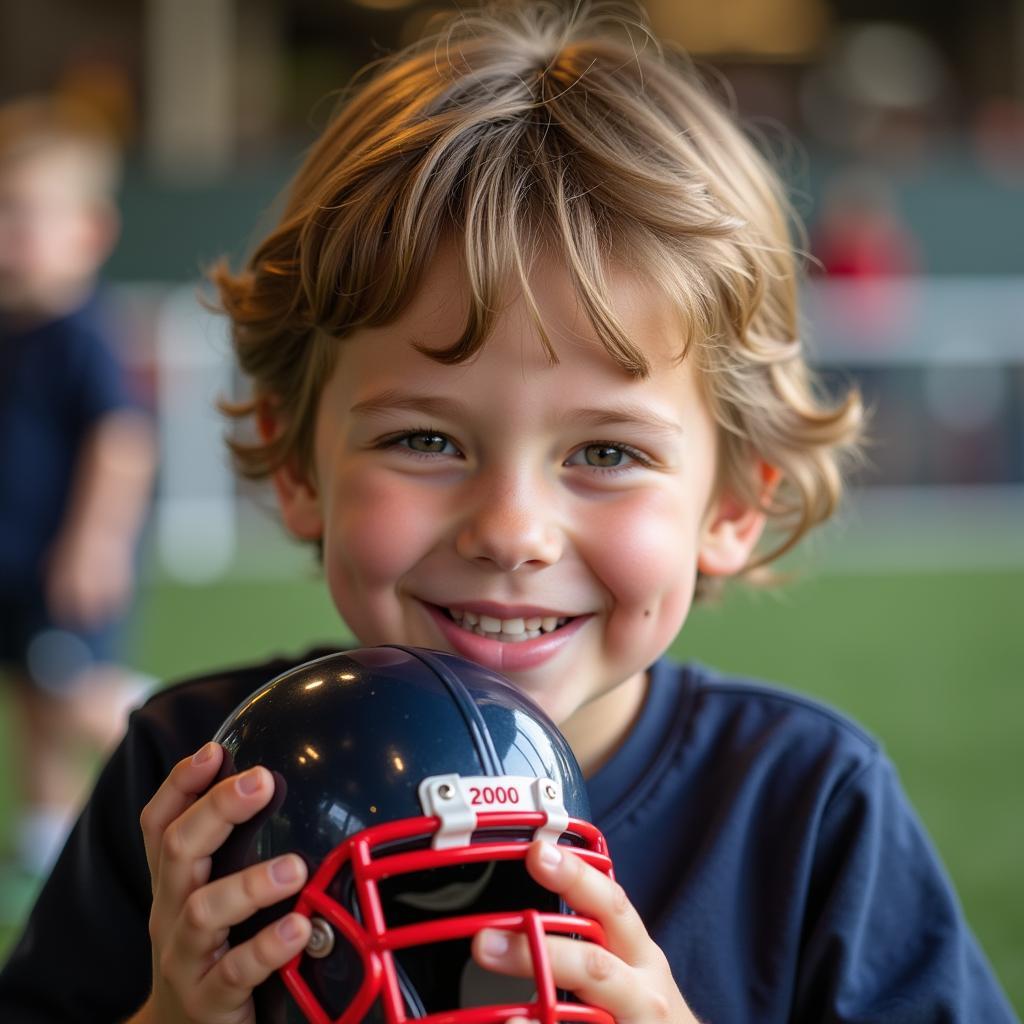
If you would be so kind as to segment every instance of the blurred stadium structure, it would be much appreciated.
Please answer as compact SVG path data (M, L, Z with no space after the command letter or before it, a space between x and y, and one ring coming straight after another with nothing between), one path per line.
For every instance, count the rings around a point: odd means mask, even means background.
M854 4L844 0L741 0L725 5L649 0L647 10L658 33L685 46L734 102L791 183L794 206L809 226L809 247L818 265L805 288L809 340L830 380L858 379L875 413L870 458L847 516L822 547L826 566L853 569L1024 566L1024 347L1024 1L1003 0L984 5ZM68 0L0 0L0 95L45 88L94 105L123 136L132 166L123 192L124 240L107 269L132 325L126 358L149 388L163 428L164 457L155 534L160 562L173 577L198 580L240 571L275 576L296 563L264 514L239 501L220 448L221 429L209 401L228 389L222 327L198 306L195 283L203 263L225 252L242 255L258 214L266 209L355 68L420 32L429 15L451 5L400 0L111 0L84 8Z
M868 572L968 568L1024 569L1024 276L873 279L813 279L806 286L807 331L823 374L859 382L874 409L873 446L846 514L819 546L825 570ZM246 485L236 485L221 442L226 427L215 411L216 398L232 392L225 323L200 305L197 286L135 285L120 285L112 294L124 322L138 325L123 356L140 379L152 380L162 445L160 499L156 507L155 546L160 574L184 582L204 583L227 575L272 578L296 573L305 563Z

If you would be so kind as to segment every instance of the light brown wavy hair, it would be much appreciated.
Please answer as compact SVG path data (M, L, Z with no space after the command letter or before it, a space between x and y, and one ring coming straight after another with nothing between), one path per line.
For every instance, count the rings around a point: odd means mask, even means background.
M665 53L633 6L580 2L570 8L542 0L493 4L448 16L422 41L367 69L315 144L290 186L281 220L237 275L221 263L210 272L232 326L236 358L254 387L251 399L222 405L234 419L250 418L267 400L275 405L283 429L270 441L229 441L242 474L262 478L288 460L312 477L314 424L319 396L346 336L358 328L387 324L407 305L439 244L456 239L472 296L463 335L433 357L444 363L462 363L484 344L509 286L521 288L551 361L557 360L532 298L529 271L542 251L561 257L599 340L625 372L642 378L649 364L606 300L606 275L612 259L651 278L680 310L679 354L696 359L712 414L720 427L719 485L767 512L770 529L748 572L779 556L837 508L845 456L854 453L863 412L857 392L829 401L805 363L798 318L798 261L791 232L796 222L775 172L682 55ZM758 459L780 470L781 484L765 499Z

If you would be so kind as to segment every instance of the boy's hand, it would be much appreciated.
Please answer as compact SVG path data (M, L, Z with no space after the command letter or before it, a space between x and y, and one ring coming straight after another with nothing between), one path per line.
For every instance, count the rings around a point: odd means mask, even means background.
M301 889L307 874L305 863L296 855L286 855L210 882L211 856L223 843L234 826L251 818L271 800L274 789L273 777L261 766L221 781L206 792L220 768L224 749L211 741L193 757L179 762L142 812L141 822L153 891L150 931L153 959L153 992L136 1019L167 1024L188 1021L221 1024L248 1024L254 1020L252 989L306 946L311 925L302 915L288 914L236 947L227 947L229 927Z
M536 840L527 854L526 862L530 875L542 886L562 896L572 909L601 923L608 941L608 950L590 942L549 935L546 939L555 986L572 992L584 1002L608 1011L619 1024L698 1024L678 989L665 956L648 934L638 914L618 884L564 848ZM526 936L484 928L473 941L474 958L483 967L504 974L528 978L534 974Z

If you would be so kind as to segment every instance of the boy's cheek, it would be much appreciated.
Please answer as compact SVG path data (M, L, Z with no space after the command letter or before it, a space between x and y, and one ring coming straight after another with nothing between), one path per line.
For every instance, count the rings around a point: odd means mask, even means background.
M427 515L416 515L417 503L410 501L403 488L379 477L367 479L353 476L338 481L333 498L326 511L325 536L325 558L340 559L368 582L379 582L393 579L407 569L410 559L424 545Z
M640 651L641 659L646 662L661 655L674 640L684 625L692 603L692 595L695 577L678 580L678 586L648 595L648 599L630 607L619 606L608 622L606 629L606 643L609 656L615 658L625 654L633 658Z
M585 537L584 557L620 606L632 606L664 597L696 578L699 524L687 508L670 496L650 495L629 505L594 510Z
M614 523L597 521L590 540L591 556L587 559L610 595L613 610L607 626L607 642L613 650L644 644L661 651L672 641L685 621L691 605L697 572L697 526L677 504L665 499L651 499L645 508Z
M431 548L437 527L435 514L421 501L411 501L407 490L381 478L339 480L326 510L324 564L325 575L334 603L342 616L363 642L382 642L394 627L393 617L397 614L394 598L402 581Z

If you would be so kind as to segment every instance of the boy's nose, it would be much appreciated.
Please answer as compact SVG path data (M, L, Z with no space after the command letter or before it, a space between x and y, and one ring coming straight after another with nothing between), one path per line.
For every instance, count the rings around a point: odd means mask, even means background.
M456 551L466 560L507 572L518 570L530 566L540 568L558 561L562 553L563 533L551 520L544 502L539 495L513 487L488 487L484 486L466 513L456 538Z

